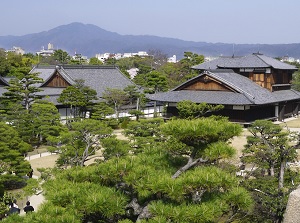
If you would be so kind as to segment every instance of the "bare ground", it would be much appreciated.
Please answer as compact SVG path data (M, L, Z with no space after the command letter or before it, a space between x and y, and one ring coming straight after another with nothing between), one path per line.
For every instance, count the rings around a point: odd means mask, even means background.
M33 159L29 161L33 170L33 175L39 177L40 177L40 172L36 169L41 168L52 168L54 167L56 163L55 163L58 157L57 153L52 155L43 157L35 159Z

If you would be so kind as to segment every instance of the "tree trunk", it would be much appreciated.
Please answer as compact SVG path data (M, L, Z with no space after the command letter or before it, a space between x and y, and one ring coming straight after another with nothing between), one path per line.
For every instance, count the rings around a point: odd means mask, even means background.
M138 96L136 103L136 110L138 111L139 110L139 106L140 98Z
M284 160L282 160L280 166L278 181L278 187L279 189L283 188L284 184L284 176L286 161Z
M114 103L114 107L117 120L119 117L119 112L118 108L117 103Z
M274 168L274 164L272 163L270 168L269 171L270 176L274 177L275 173Z

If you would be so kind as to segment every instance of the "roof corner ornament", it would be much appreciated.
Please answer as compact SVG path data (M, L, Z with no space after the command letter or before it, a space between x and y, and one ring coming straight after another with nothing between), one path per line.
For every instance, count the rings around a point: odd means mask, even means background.
M204 70L203 73L204 74L209 74L209 71L208 70Z

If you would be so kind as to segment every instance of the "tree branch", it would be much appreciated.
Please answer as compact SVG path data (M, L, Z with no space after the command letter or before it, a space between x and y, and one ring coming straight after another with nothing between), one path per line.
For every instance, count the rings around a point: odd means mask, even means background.
M208 161L209 160L207 160L200 158L193 160L192 156L191 158L190 156L189 159L186 165L180 168L172 177L174 179L176 179L178 177L184 172L194 166L198 163L204 163Z

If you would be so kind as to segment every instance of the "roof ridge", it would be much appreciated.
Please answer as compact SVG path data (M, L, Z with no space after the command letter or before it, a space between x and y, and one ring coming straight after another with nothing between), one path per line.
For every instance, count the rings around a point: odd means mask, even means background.
M3 78L5 77L0 76L0 81L1 81L8 86L9 86L9 83Z
M60 73L65 80L71 85L73 85L75 83L75 79L74 81L73 79L66 71L63 67L59 66L58 68L57 66L55 70Z
M296 94L300 96L300 92L296 90L292 89L289 89L292 91Z
M44 86L53 76L56 72L57 71L63 78L66 81L71 85L73 85L75 82L67 73L62 67L58 66L51 68L52 69L54 68L53 72L49 76L40 86L40 87L44 87ZM35 67L32 71L36 68L40 68L39 67Z
M251 54L254 55L259 58L262 62L271 67L273 66L269 64L259 56L262 56L264 54ZM270 56L270 58L271 58L271 57Z
M206 74L210 75L218 79L219 80L220 80L226 84L234 89L235 89L240 93L241 93L246 96L248 100L249 99L253 104L254 102L255 96L254 96L249 93L245 91L239 87L235 85L221 77L217 75L213 75L215 74L209 71L206 71Z

